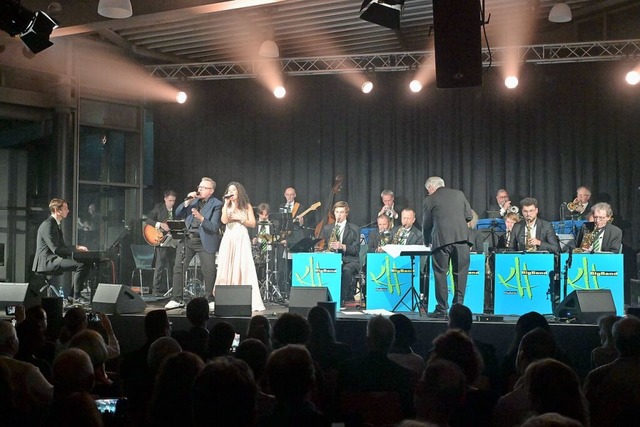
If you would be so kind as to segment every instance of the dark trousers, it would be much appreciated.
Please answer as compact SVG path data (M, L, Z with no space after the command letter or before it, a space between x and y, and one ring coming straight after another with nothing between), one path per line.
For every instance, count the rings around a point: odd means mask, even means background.
M217 267L215 263L215 253L209 253L204 250L200 237L191 237L185 246L184 239L178 245L174 268L172 290L172 297L177 300L183 299L184 281L184 273L183 266L187 270L193 257L197 254L199 255L200 264L205 286L206 296L209 300L213 300L213 290L215 282ZM182 256L184 250L184 265Z
M91 264L86 264L70 259L62 259L58 268L51 273L55 274L56 272L69 271L76 271L72 282L63 281L62 286L65 298L73 297L78 299L81 295L81 292L91 270ZM58 282L55 279L53 283ZM46 272L42 273L46 275Z
M175 248L169 247L155 247L155 262L153 282L153 291L157 293L166 291L166 286L161 283L163 278L163 273L166 270L167 283L173 275L173 267L175 262L176 252Z
M467 242L458 242L435 249L432 256L433 270L435 281L436 311L445 313L449 310L448 301L448 296L447 273L451 262L454 291L453 302L463 304L467 281L468 272L470 263L470 250Z
M352 284L354 281L355 276L356 276L360 269L360 264L357 262L344 262L342 266L341 289L341 302L342 302L353 297L352 292Z

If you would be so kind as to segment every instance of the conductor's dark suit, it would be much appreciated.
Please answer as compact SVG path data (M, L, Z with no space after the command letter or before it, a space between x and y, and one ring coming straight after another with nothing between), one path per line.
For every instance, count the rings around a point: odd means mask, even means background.
M536 218L536 227L535 238L541 241L541 243L537 248L538 251L547 251L551 253L560 253L560 247L559 240L555 232L551 223L540 218ZM526 251L526 221L522 221L513 225L511 240L509 245L509 249L522 251Z
M90 265L81 263L70 259L75 247L66 245L64 239L62 230L53 216L50 216L38 227L36 252L32 268L33 272L45 274L56 274L66 271L75 271L76 273L73 279L73 297L78 299L81 295L82 285L87 278L90 270ZM68 281L64 281L63 286L64 293L67 298L72 295L72 285Z
M174 247L166 247L156 246L155 251L154 270L153 289L155 293L159 293L163 291L164 286L161 286L162 276L163 271L166 270L167 283L173 275L173 266L175 261L176 251ZM157 203L149 213L145 222L149 225L155 227L157 222L162 222L175 217L175 208L171 209L171 213L167 208L165 203Z
M360 235L359 228L347 221L341 234L341 242L345 245L346 249L340 252L342 256L341 302L341 307L344 301L350 296L351 288L351 284L355 276L360 269L359 251L360 249L359 239ZM334 228L335 224L326 224L322 230L322 235L325 245L324 250L329 250L329 244Z
M440 186L436 191L426 198L423 205L423 233L425 246L431 244L433 253L432 258L433 270L436 286L436 313L444 315L448 311L447 272L451 260L454 285L454 292L453 303L464 303L464 297L470 260L469 230L467 223L473 217L471 208L465 196L461 191Z

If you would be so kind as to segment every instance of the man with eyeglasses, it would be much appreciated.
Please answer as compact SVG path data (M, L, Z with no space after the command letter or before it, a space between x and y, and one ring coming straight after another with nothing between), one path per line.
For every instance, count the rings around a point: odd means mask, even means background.
M184 267L188 268L193 257L198 253L207 297L211 304L213 297L213 290L216 274L215 256L220 244L221 237L219 233L221 222L221 216L222 202L213 196L216 185L214 179L203 177L196 191L189 192L186 199L177 208L175 214L176 218L184 218L187 235L179 242L174 269L172 292L172 299L164 307L170 309L184 307L183 293L184 289Z
M591 245L587 250L591 252L606 252L619 253L622 245L622 230L616 226L610 223L613 216L612 207L607 203L602 202L594 205L591 210L593 217L593 223L585 223L579 232L576 239L576 247L581 249L583 240L587 233L595 233Z

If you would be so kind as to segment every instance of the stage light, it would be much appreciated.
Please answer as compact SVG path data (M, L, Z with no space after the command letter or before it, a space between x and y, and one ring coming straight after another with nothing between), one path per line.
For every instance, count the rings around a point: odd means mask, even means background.
M640 72L636 71L637 70L632 70L626 74L625 81L630 85L637 85L640 81Z
M108 18L119 19L127 18L132 16L132 6L130 0L100 0L98 6L98 12L100 15Z
M259 56L269 58L279 58L279 47L273 40L269 39L263 42L260 47L258 52Z
M370 93L373 89L374 86L372 82L369 80L362 84L361 89L364 94L366 94Z
M412 92L417 93L421 91L423 86L422 87L422 83L418 80L415 80L415 79L410 82L409 87Z
M274 90L273 92L275 97L280 99L284 97L286 95L286 91L284 87L282 86L277 86Z
M511 75L506 78L505 79L505 86L510 89L513 89L517 87L519 83L519 79L515 76Z
M549 22L559 23L563 23L572 21L572 13L570 8L567 4L563 3L556 3L551 9L548 18Z
M183 91L179 91L176 95L176 101L180 104L182 104L186 102L187 98L187 94Z
M35 54L53 45L49 40L52 30L58 27L57 22L51 18L43 11L32 12L23 7L18 3L13 0L5 0L0 5L0 29L8 33L12 37L19 36L25 45Z
M405 0L364 0L360 10L360 18L367 21L392 29L400 29L400 17Z

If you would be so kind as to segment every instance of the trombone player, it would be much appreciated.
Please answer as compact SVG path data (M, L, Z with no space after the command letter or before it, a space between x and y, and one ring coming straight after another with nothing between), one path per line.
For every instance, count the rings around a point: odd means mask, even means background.
M584 223L576 238L576 248L583 252L603 252L620 253L622 242L622 230L611 223L613 215L611 206L607 203L602 202L594 205L591 210L593 214L593 223Z

